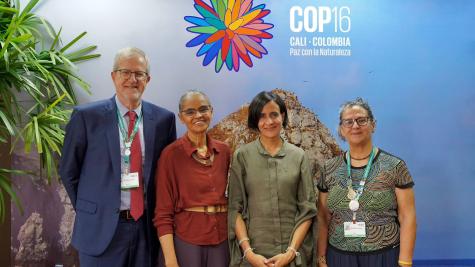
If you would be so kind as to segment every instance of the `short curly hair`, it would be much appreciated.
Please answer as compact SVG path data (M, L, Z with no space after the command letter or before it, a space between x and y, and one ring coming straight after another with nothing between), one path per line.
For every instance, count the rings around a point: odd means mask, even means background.
M348 101L342 104L339 109L339 121L340 119L338 130L338 134L340 138L344 141L346 141L344 137L342 135L340 129L342 122L342 116L345 111L350 108L357 106L362 108L366 111L371 122L375 125L376 121L373 114L372 110L368 102L363 99L364 98L358 97L356 99Z

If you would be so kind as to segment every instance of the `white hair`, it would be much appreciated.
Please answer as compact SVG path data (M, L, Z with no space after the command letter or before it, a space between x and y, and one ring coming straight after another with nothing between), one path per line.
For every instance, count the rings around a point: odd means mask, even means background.
M118 65L121 59L129 57L133 57L136 56L141 57L145 60L146 66L146 72L150 74L150 69L149 60L144 51L138 48L134 47L128 47L118 50L117 52L114 59L113 69L114 71L118 70L119 66Z

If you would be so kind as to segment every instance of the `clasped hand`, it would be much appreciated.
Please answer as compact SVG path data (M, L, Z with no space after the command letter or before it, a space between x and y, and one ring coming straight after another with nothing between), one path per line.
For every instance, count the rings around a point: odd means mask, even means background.
M252 253L247 257L247 261L254 267L284 267L288 265L293 259L294 258L294 254L290 251L289 252L281 253L274 256L269 259L267 259L261 255L253 253Z

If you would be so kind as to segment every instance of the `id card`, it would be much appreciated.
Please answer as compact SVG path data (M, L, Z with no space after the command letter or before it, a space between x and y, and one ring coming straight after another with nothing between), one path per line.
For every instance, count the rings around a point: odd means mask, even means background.
M138 172L134 172L132 173L125 174L124 172L121 176L121 188L122 190L126 189L135 188L139 187L139 176Z
M356 223L350 222L344 222L344 236L347 237L366 237L365 226L365 222L354 222Z

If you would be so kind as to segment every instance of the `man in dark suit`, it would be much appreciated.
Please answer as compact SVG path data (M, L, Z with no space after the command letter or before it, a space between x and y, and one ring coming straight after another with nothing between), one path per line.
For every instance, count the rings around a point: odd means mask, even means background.
M78 251L81 266L147 266L156 267L159 245L157 234L152 222L155 202L155 184L154 177L157 161L163 148L176 139L175 115L169 111L142 100L142 95L148 82L150 81L148 60L144 52L136 48L124 48L117 53L111 75L116 89L116 95L110 99L77 106L74 110L67 126L60 166L60 175L76 213L72 244Z

